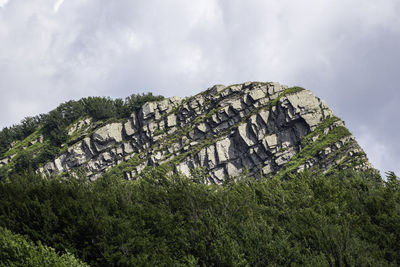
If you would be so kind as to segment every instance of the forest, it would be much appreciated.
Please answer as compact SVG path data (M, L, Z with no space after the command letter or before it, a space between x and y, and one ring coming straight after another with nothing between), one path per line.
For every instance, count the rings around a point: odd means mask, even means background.
M328 176L307 172L283 178L265 178L255 179L244 174L240 177L227 179L223 186L199 184L206 174L200 171L196 172L190 178L177 174L169 174L162 166L145 170L136 181L128 181L116 176L104 176L91 183L83 175L79 178L43 178L29 172L14 175L0 182L0 224L4 241L15 238L14 234L32 247L41 246L61 257L66 257L77 264L87 264L91 266L399 266L400 260L400 179L391 171L384 180L375 172L340 171ZM12 242L4 242L1 259L8 259L8 266L32 266L28 264L19 265L15 247L7 248ZM55 266L73 266L60 264Z

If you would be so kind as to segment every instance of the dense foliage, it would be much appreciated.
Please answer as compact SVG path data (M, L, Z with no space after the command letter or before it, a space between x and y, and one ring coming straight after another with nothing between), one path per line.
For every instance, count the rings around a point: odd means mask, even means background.
M342 172L326 177L309 173L302 173L288 180L274 179L256 180L244 177L237 182L228 182L223 187L196 183L202 176L198 174L190 179L174 175L167 177L164 170L160 168L145 172L138 181L126 181L118 177L103 177L90 184L84 179L44 179L31 174L18 175L0 183L0 224L14 232L26 235L60 251L68 250L93 266L398 266L400 262L400 180L391 172L386 182L373 173Z
M54 249L43 245L39 242L36 246L33 242L26 241L22 236L14 234L8 230L0 226L0 266L3 267L29 267L45 266L62 267L81 267L88 266L76 259L72 254L68 253L61 255L57 254Z

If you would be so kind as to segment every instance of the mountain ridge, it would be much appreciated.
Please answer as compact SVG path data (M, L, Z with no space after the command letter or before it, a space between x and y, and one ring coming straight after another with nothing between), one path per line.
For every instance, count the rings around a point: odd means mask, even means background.
M285 176L307 169L328 173L341 169L348 168L363 170L372 168L364 152L339 118L335 117L324 101L315 96L311 92L300 87L288 87L278 83L249 82L230 86L216 85L194 96L183 99L176 97L146 102L130 114L128 118L114 119L102 123L87 115L67 126L67 141L60 145L60 151L57 156L38 167L36 171L45 175L58 175L68 172L82 171L93 180L105 173L119 175L123 175L125 179L133 179L148 166L164 165L187 176L198 167L210 175L206 183L221 184L226 176L235 176L246 170L253 176ZM30 147L47 142L37 129L25 142ZM18 143L3 155L7 156L0 160L0 168L10 165L17 154L9 153Z

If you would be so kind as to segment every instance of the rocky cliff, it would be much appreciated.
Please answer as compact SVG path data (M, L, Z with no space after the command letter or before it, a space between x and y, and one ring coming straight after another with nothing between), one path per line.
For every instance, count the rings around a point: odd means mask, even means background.
M263 83L255 82L228 86L216 85L199 94L185 99L174 97L155 102L148 102L137 112L131 114L129 118L102 125L89 118L83 118L68 128L68 133L72 140L64 146L63 153L59 154L54 160L43 165L37 171L43 174L54 175L69 171L83 170L93 180L106 172L123 174L126 179L133 179L147 166L166 164L187 175L196 168L203 168L210 176L208 182L220 184L226 176L234 176L245 170L255 177L291 174L306 169L327 172L342 168L363 169L372 168L365 154L341 120L337 118L324 102L315 96L309 91L299 87L288 88L277 83ZM1 159L0 165L6 165L12 158ZM44 142L39 138L34 142Z

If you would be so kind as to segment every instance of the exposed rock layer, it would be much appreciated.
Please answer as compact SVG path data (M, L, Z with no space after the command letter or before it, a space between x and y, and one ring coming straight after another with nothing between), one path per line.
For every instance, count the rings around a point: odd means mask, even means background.
M227 175L234 176L245 170L257 177L261 175L282 175L307 169L319 169L325 173L336 168L347 168L362 169L371 168L365 154L345 127L343 122L335 117L326 104L307 90L300 88L288 88L277 83L246 83L226 87L222 85L217 85L195 96L185 99L175 97L156 102L145 103L139 112L133 114L124 122L114 122L94 130L90 118L71 126L69 134L72 135L85 126L87 130L72 142L66 152L44 166L38 171L50 175L72 170L83 169L93 180L106 171L119 171L128 179L132 179L147 166L170 164L176 166L177 170L187 175L195 168L202 167L210 174L209 183L220 183Z

